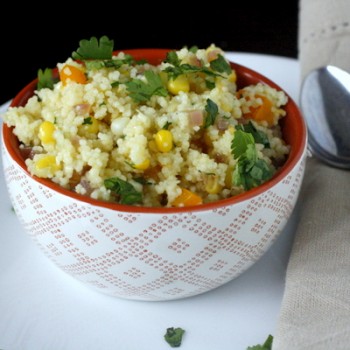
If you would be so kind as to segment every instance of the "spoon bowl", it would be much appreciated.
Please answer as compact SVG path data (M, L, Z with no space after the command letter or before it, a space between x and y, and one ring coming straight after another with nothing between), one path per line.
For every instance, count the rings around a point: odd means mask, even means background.
M301 89L300 102L302 111L306 120L308 128L308 137L310 150L314 155L326 163L332 166L346 169L350 169L350 74L340 68L330 65L313 70L309 73L304 80Z

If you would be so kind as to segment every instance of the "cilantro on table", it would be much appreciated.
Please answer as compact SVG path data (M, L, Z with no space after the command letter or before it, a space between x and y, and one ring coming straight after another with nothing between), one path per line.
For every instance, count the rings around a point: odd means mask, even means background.
M119 196L119 202L122 204L128 204L130 205L143 202L142 201L142 194L136 190L134 186L128 182L117 177L115 177L104 180L104 184L106 188L111 190L113 192Z
M260 345L251 346L246 349L248 350L270 350L272 349L273 337L272 335L269 335L267 339L265 340L264 344Z
M144 72L145 79L146 77L146 82L140 79L135 78L130 81L125 83L126 87L130 94L130 97L136 102L144 102L150 99L153 95L164 96L168 96L168 91L163 85L162 81L159 75L151 70L148 70Z
M58 80L59 79L54 77L52 69L48 68L45 68L45 70L39 69L38 72L38 78L37 89L39 90L45 88L53 89L54 85Z
M170 327L169 329L168 327L164 336L165 341L172 347L180 347L181 345L183 336L185 332L185 330L179 327L178 328Z
M265 160L259 159L255 145L255 141L252 134L238 129L235 133L231 145L231 150L234 158L238 160L232 176L233 183L237 186L242 186L246 191L263 183L272 177L273 173L272 170Z

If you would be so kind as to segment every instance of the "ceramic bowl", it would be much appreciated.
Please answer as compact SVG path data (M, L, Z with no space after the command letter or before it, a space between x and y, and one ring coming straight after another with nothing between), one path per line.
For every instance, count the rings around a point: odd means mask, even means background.
M294 209L304 175L307 139L306 127L301 112L290 97L286 108L287 114L281 121L283 137L291 147L290 155L284 165L271 180L243 194L227 199L194 207L174 208L149 208L107 203L79 195L64 189L45 179L33 177L29 174L18 148L19 143L11 128L2 125L2 154L4 173L9 195L20 222L33 240L51 261L64 271L89 286L109 295L129 299L155 301L178 299L197 295L214 289L234 279L258 261L282 232ZM259 73L235 63L231 63L237 74L237 81L239 86L263 82L281 90L277 85ZM164 59L168 50L158 49L143 49L139 50L124 50L138 59L145 58L155 65ZM12 106L24 105L36 86L36 80L28 84L12 101Z

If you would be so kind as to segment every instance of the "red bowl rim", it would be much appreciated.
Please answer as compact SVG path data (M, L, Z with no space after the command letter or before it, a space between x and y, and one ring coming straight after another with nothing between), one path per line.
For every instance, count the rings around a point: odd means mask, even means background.
M30 174L21 155L18 150L18 142L17 138L13 133L12 128L3 123L2 129L4 145L12 158L25 172L28 175L43 186L70 198L94 206L110 209L119 212L153 214L188 213L198 211L216 210L226 206L233 205L253 198L271 189L286 177L294 168L301 159L305 151L307 139L307 131L305 122L299 109L295 102L282 88L265 76L249 68L231 61L230 60L231 67L236 71L238 79L243 78L265 83L278 90L283 90L289 99L286 108L288 115L281 120L282 124L286 118L292 118L293 134L295 139L288 158L285 163L276 173L271 179L261 185L243 193L229 198L194 206L180 207L150 207L130 205L126 205L94 199L90 197L78 194L70 190L64 188L48 179L39 178ZM132 55L137 59L145 58L151 61L162 61L171 49L147 48L114 51L114 54L121 52ZM21 90L12 100L10 107L22 105L28 98L32 96L38 80L34 79Z

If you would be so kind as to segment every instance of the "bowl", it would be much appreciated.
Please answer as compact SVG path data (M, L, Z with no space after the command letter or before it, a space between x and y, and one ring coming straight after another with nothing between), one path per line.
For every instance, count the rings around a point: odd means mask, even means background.
M4 175L10 198L19 220L28 234L50 260L61 269L88 286L108 295L128 299L151 301L173 300L198 295L216 288L236 278L261 258L282 232L294 209L304 175L307 139L306 127L300 111L295 102L288 95L287 114L281 121L283 137L290 146L290 153L284 165L269 181L246 192L230 198L190 207L160 208L141 207L100 201L68 191L48 180L30 175L19 150L19 143L11 128L2 124L2 154ZM261 82L267 84L279 90L283 90L268 78L244 66L231 62L231 67L236 70L238 87ZM137 50L123 50L138 59L146 58L155 65L163 60L169 50L163 49L141 49ZM34 80L24 87L13 100L11 106L23 106L34 91L38 80Z

